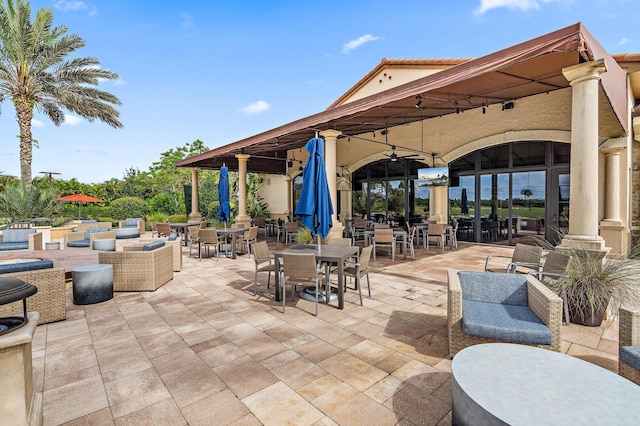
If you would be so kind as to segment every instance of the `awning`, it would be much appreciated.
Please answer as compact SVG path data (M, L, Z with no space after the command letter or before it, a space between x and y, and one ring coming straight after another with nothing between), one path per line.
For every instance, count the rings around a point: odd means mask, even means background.
M620 123L621 133L628 133L628 117L626 91L626 73L581 24L573 25L500 51L457 65L445 70L370 96L332 108L176 163L176 167L193 167L217 169L224 163L231 169L238 170L236 154L244 153L252 155L247 165L249 171L264 173L285 173L287 150L300 148L319 131L334 129L346 136L352 136L471 109L570 87L561 69L580 63L604 58L608 71L601 76L602 89ZM422 101L419 108L415 107L418 95Z

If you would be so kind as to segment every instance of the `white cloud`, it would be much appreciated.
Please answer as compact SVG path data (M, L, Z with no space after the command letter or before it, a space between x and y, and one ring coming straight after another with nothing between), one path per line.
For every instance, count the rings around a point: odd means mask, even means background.
M380 39L380 37L374 36L371 34L366 34L354 40L352 40L345 44L341 53L345 54L352 50L353 50L368 42L375 41Z
M266 102L261 100L250 104L245 107L240 109L240 111L244 113L249 115L259 113L266 111L270 109L270 105Z
M474 12L479 15L481 15L492 9L504 7L511 9L518 9L524 12L531 10L540 10L541 4L559 1L563 1L567 2L567 0L480 0L480 4L478 8L476 8ZM572 2L574 0L568 0L568 2Z
M632 40L625 37L624 37L617 43L620 45L622 45L630 43Z
M126 83L125 80L121 79L123 78L118 78L118 79L114 81L114 85L118 86L123 85L127 84Z
M80 124L82 121L82 119L78 117L65 114L64 118L65 118L63 125L64 124L65 125L74 126Z
M84 10L88 9L88 5L83 1L58 0L54 3L54 7L59 10L64 11Z
M43 121L35 119L32 119L31 123L33 127L37 128L41 128L45 125Z

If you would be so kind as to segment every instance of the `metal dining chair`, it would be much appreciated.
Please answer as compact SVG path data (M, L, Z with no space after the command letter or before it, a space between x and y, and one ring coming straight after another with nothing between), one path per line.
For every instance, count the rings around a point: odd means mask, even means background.
M280 287L283 306L283 315L285 312L286 288L287 284L292 287L291 292L292 301L294 301L294 296L296 285L306 282L315 284L315 316L318 315L318 297L320 283L323 282L324 274L321 268L317 267L315 255L311 253L299 253L301 254L283 253L283 268L281 274Z

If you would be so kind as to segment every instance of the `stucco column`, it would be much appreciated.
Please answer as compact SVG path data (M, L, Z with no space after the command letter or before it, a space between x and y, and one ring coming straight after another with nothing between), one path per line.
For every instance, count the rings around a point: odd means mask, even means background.
M188 218L195 220L201 220L202 216L199 211L198 186L198 167L191 167L192 177L192 187L191 191L192 195L191 200L191 207L192 211Z
M564 68L563 73L572 87L572 100L570 190L569 232L560 245L572 247L582 247L594 250L604 250L604 239L598 234L598 208L599 204L598 195L598 95L600 75L606 71L604 59L594 61Z
M336 175L337 169L337 158L336 154L337 150L337 137L341 135L341 132L334 130L327 130L319 133L325 139L325 163L329 190L334 212L332 216L332 225L331 234L339 234L340 238L344 228L338 220L337 217L337 179Z
M250 155L246 154L238 154L234 156L238 159L238 186L239 184L238 193L238 215L236 219L236 223L243 223L248 229L251 219L247 214L247 207L246 203L247 197L247 161Z

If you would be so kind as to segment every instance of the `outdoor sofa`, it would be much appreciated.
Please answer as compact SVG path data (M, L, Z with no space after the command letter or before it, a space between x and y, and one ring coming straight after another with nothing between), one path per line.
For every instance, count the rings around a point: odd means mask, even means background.
M114 291L154 291L169 281L173 279L173 247L165 244L165 242L156 240L152 243L124 246L122 251L110 252L102 251L98 253L100 264L113 264Z
M29 283L37 287L37 293L27 298L27 310L38 312L40 316L37 324L43 324L66 319L66 297L65 270L57 261L40 259L24 259L13 262L8 260L0 264L0 276L16 278ZM22 315L23 311L22 300L0 306L0 316Z
M5 250L19 250L23 249L34 250L42 250L43 245L42 242L42 233L37 232L35 229L5 229L0 236L0 251Z
M562 299L531 275L505 274L486 272L458 271L448 269L448 312L447 310L450 358L464 348L475 344L499 342L519 343L559 351L561 342Z
M640 386L640 309L619 308L619 366L618 370L620 375L630 380Z
M106 228L110 231L112 227L112 223L110 222L87 221L87 222L78 223L73 225L74 227L73 231L81 233L85 232L88 228Z
M89 248L93 247L93 241L97 239L115 239L116 237L115 231L110 230L110 228L89 228L82 232L73 232L64 234L64 247L68 249L74 249Z

